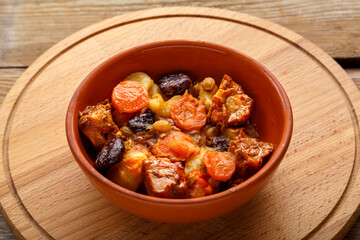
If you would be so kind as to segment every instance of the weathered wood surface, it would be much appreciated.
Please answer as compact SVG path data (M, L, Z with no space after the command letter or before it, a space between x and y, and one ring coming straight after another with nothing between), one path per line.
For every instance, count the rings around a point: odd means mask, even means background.
M360 58L360 0L348 0L340 1L322 0L318 1L298 0L273 1L263 0L248 1L228 0L216 0L212 1L194 0L141 0L103 1L81 1L35 0L25 1L1 0L0 5L0 67L17 66L27 66L31 63L48 48L67 36L84 27L110 17L133 11L150 8L176 6L198 6L222 8L251 14L280 24L302 35L322 48L331 56L335 58Z

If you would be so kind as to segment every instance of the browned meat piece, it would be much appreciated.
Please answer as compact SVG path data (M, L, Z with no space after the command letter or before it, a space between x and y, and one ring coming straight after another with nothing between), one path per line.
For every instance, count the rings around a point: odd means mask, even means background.
M114 136L115 134L119 135L119 130L116 124L112 121L111 108L109 101L105 99L105 101L94 106L87 106L83 112L80 112L79 126L81 131L83 132L92 143L95 149L99 151L103 148L107 141L107 134Z
M185 174L183 168L181 164L173 163L169 160L165 158L159 158L151 157L144 160L143 165L144 182L148 195L157 197L168 198L185 198L189 197L188 187Z
M243 161L239 161L236 163L236 167L235 172L231 179L229 181L228 179L228 184L227 184L229 188L233 187L245 181L261 169L255 168L247 164Z
M251 138L246 136L244 132L241 132L234 140L230 141L229 150L231 152L234 154L238 165L250 166L256 169L258 169L262 166L263 158L269 155L273 150L275 146L271 143L263 142L255 138Z
M232 177L228 182L228 187L232 187L237 185L243 182L255 174L262 166L263 162L263 158L271 154L275 146L271 143L263 142L255 138L248 137L242 128L239 134L234 140L230 141L229 151L235 155L236 161L236 168L235 173Z
M219 89L213 97L213 101L208 113L209 115L210 122L221 126L222 130L228 126L238 126L244 123L249 119L251 110L253 105L253 100L247 95L243 91L240 85L234 82L228 75L224 75L220 85Z

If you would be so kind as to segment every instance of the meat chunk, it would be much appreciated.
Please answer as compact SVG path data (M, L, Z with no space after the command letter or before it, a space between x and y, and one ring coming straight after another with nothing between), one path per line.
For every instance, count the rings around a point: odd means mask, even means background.
M235 155L236 163L235 161L236 167L235 173L233 176L228 182L228 187L232 187L238 185L252 176L261 168L263 163L263 159L271 154L274 149L274 145L271 143L263 142L255 138L248 137L242 129L239 134L234 140L230 141L229 151Z
M118 133L119 131L118 127L113 121L111 113L111 106L108 100L105 101L94 106L87 106L84 111L80 112L79 127L83 134L90 140L96 150L100 151L104 147L107 142L107 135L110 134L112 136Z
M222 130L226 127L231 126L238 126L244 123L249 119L251 110L253 105L253 100L249 96L244 93L240 85L234 82L228 75L224 75L220 85L219 89L213 97L213 101L208 113L209 115L210 122L221 126Z
M157 197L166 198L185 198L189 197L188 186L185 174L181 164L176 163L172 163L169 159L164 158L160 158L150 157L152 158L145 159L143 163L144 181L147 192L148 195Z
M244 132L241 132L234 140L230 141L229 150L231 152L234 154L238 165L248 165L257 169L261 167L263 162L263 158L269 155L273 150L275 146L271 143L263 142L255 138L251 138L246 136Z

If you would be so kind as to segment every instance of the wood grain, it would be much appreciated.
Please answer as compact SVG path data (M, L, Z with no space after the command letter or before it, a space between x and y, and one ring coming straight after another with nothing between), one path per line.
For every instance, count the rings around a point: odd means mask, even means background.
M350 77L354 82L359 90L360 90L360 69L358 68L354 68L356 69L345 69L345 70Z
M205 1L201 0L172 0L168 1L160 0L151 0L147 1L137 0L108 1L105 3L101 1L73 1L41 0L19 1L5 0L0 2L0 66L28 66L42 53L51 46L67 36L84 27L107 18L129 12L148 8L176 6L200 6L222 8L247 13L276 22L302 35L322 48L334 58L360 58L360 5L358 0L335 1L327 0L316 1L300 0L271 1L265 0L246 1L224 0Z
M19 77L24 72L25 68L7 68L3 69L0 69L0 107L6 95L9 91L12 86Z
M261 233L271 237L286 236L292 239L299 238L313 229L311 235L323 239L336 235L349 220L358 205L358 198L354 198L351 190L345 191L352 164L353 152L343 150L353 148L350 109L343 97L348 96L358 112L359 104L359 93L348 77L333 60L309 42L279 26L248 16L220 10L197 9L193 14L210 14L243 20L243 25L231 21L217 25L221 19L210 19L180 17L168 19L166 24L158 19L134 23L130 26L117 27L116 23L137 18L133 15L111 19L88 28L68 38L54 47L35 62L17 82L2 106L2 116L11 110L17 96L21 93L20 104L16 106L16 111L11 119L11 131L7 133L9 141L10 168L19 197L33 218L55 238L88 238L103 233L102 237L120 236L129 238L141 235L175 237L181 232L183 236L223 238L238 238L240 230L254 237ZM296 121L292 145L277 175L261 194L246 206L218 219L204 223L177 226L150 222L127 214L110 205L91 187L73 162L64 141L62 124L58 121L74 88L88 71L110 55L139 42L158 40L166 37L176 38L183 35L224 44L241 50L259 60L277 76L287 91L292 102ZM24 236L38 236L14 213L18 210L7 194L1 202ZM279 38L259 29L252 29L251 24L258 24L284 37ZM110 25L114 27L78 43L79 38L93 33ZM141 32L140 37L127 36L126 42L117 39L131 32ZM231 34L238 36L246 36L253 40L233 38L218 38ZM153 34L150 26L155 26L167 36ZM27 150L32 161L32 166L21 152ZM26 104L47 114L34 114ZM313 231L321 223L327 231ZM49 63L47 63L56 53L62 53ZM108 226L99 228L98 221ZM70 51L62 51L75 43ZM49 107L48 102L57 102L54 106ZM308 134L301 134L305 126ZM334 217L327 218L330 210ZM146 11L139 17L147 17ZM325 140L332 140L327 144L322 144ZM337 206L342 206L344 210L338 210ZM178 14L179 8L171 13ZM246 228L239 229L239 223ZM263 224L258 224L259 219L263 220ZM180 28L188 31L175 31ZM355 178L352 183L359 184ZM264 226L269 222L273 226ZM343 148L336 148L341 143ZM182 12L190 13L191 9ZM55 78L57 85L52 84ZM334 175L334 168L338 173ZM282 211L282 215L275 214Z

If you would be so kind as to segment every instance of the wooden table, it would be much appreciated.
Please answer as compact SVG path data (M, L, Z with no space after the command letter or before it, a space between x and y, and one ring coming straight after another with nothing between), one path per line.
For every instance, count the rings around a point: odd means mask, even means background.
M106 18L132 11L155 7L187 5L222 8L247 13L276 22L302 35L322 48L342 65L360 90L360 6L359 1L344 1L340 2L326 1L320 1L316 4L303 0L275 2L261 1L234 1L230 0L200 1L163 1L159 0L147 1L140 0L136 1L125 0L116 2L103 3L99 1L83 1L79 2L65 1L28 1L23 3L7 0L0 2L0 42L0 105L13 84L30 64L48 48L62 39L82 28ZM1 216L0 221L0 239L16 239ZM360 239L360 219L359 218L344 239Z

